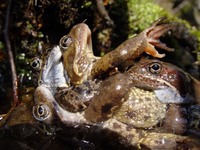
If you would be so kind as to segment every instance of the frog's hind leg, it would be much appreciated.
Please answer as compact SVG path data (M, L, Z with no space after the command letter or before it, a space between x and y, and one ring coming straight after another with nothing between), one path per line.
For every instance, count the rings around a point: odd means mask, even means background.
M159 25L157 26L153 25L152 27L148 28L146 32L147 40L147 47L145 48L145 52L155 57L161 58L165 56L164 54L159 54L155 48L155 47L163 49L168 51L172 51L175 49L167 47L166 44L162 43L159 39L163 34L170 30L174 28L174 25L172 24L161 24L163 25Z

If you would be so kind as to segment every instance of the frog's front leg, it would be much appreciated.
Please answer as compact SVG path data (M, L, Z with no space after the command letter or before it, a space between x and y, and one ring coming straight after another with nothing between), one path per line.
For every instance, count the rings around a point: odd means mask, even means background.
M158 25L158 24L162 19L157 20L152 26L148 28L136 36L127 40L120 45L114 50L110 52L105 55L100 59L95 62L92 68L91 76L94 78L97 77L103 73L119 65L127 60L130 60L135 58L139 56L145 51L146 53L155 57L161 58L165 56L165 54L160 54L156 51L155 47L156 47L169 51L173 51L173 49L168 47L163 43L159 40L159 37L174 27L174 25L172 24L166 24Z
M101 122L106 120L112 117L113 113L118 109L119 109L122 104L126 99L125 95L133 85L132 81L130 79L126 74L119 73L112 76L111 76L102 82L100 86L97 94L95 94L86 110L85 111L85 118L90 121L93 122Z

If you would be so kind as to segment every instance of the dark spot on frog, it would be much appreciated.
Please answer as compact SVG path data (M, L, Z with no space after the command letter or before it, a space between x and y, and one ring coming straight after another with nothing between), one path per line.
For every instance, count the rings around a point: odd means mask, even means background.
M145 101L151 101L151 98L147 97L141 98L142 97L138 98L139 103L143 103Z
M146 121L150 119L152 117L150 116L144 116L144 120Z
M132 118L136 117L136 114L138 114L133 111L128 111L126 114L127 117Z
M114 129L118 128L122 128L120 127L122 126L116 123L113 123L113 127Z
M142 98L138 98L139 103L140 102L143 102L143 99Z
M93 111L94 112L98 111L97 110L95 106L91 106L91 107Z
M112 109L113 105L112 103L108 103L104 105L101 107L101 110L102 114L111 112L111 107Z
M151 100L148 96L147 98L146 96L145 101L151 101Z
M126 126L126 131L130 131L135 127L132 126Z

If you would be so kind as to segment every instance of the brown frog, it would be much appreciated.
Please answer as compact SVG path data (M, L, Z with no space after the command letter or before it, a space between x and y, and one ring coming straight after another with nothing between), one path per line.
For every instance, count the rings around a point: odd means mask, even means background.
M170 48L164 44L160 42L158 38L166 32L173 28L175 26L172 24L167 24L157 25L164 19L159 19L150 27L146 29L138 35L127 40L120 45L114 50L108 53L100 58L93 55L91 35L91 31L86 24L82 23L75 25L68 34L62 37L59 44L61 48L63 55L63 64L66 71L69 76L70 83L75 85L80 84L90 79L94 79L99 76L108 71L116 67L127 60L131 60L141 55L144 51L152 56L160 58L165 56L164 54L160 54L156 51L155 47L170 51L174 50Z
M165 50L172 51L172 49L167 47L166 45L160 42L158 38L163 34L175 26L172 24L166 24L158 25L163 19L159 19L150 27L146 29L135 37L131 38L124 42L120 45L114 50L108 53L102 57L95 57L93 53L92 48L91 32L87 25L83 23L74 26L71 30L68 35L63 36L60 41L60 45L63 55L63 64L66 71L69 77L69 81L70 85L73 85L73 90L69 90L71 91L61 89L56 95L56 98L59 104L65 109L75 112L83 110L87 107L90 100L97 91L98 87L97 83L99 82L94 80L100 77L104 73L108 72L128 60L133 59L141 55L144 51L149 54L155 57L164 57L164 54L160 54L156 51L155 47L161 48ZM91 87L93 88L86 88Z
M156 96L155 93L135 87L131 87L127 94L124 94L126 96L121 100L119 98L117 103L109 110L105 111L107 106L112 106L113 103L107 99L108 105L106 105L107 103L102 103L105 97L115 100L117 96L121 95L121 92L125 91L124 93L126 93L126 87L118 80L114 80L115 76L120 77L121 81L123 80L127 81L126 77L125 75L123 79L123 74L116 74L103 81L100 86L103 90L99 89L99 95L94 98L86 110L82 112L72 113L63 109L56 101L52 96L51 100L53 107L56 111L56 113L64 124L69 125L73 125L75 126L81 124L97 125L102 127L104 129L108 129L117 133L125 139L122 142L134 145L141 147L145 145L151 148L166 148L175 149L178 145L184 141L189 142L194 142L192 138L191 139L186 136L182 136L171 133L160 132L156 125L163 120L164 120L168 111L167 105L159 101ZM174 119L177 123L173 123L170 125L179 125L181 128L180 122L176 120L180 118L180 116L174 116L174 114L170 115L172 122ZM112 81L112 85L108 87L114 87L109 93L105 90L107 86L104 87L108 81ZM94 103L98 105L98 107L94 107ZM114 92L116 94L109 94ZM103 95L101 94L106 94L107 96Z
M147 89L152 89L154 85L154 92L157 98L163 103L168 104L168 108L166 116L164 122L164 126L162 126L162 129L166 129L169 132L177 133L181 134L187 132L188 132L188 127L191 121L187 120L192 113L188 112L188 108L190 111L191 104L196 104L200 102L199 91L200 82L179 68L171 64L157 60L152 60L144 59L137 64L127 71L131 74L132 77L135 82L135 86L140 88ZM147 87L148 81L155 84L148 84L152 87Z
M160 54L155 50L154 46L168 50L172 50L158 40L161 35L173 27L173 24L167 24L157 25L162 19L156 21L153 25L145 30L135 37L128 40L123 43L117 48L104 56L102 58L98 58L93 55L91 37L91 32L86 24L79 24L73 27L69 34L60 39L60 45L63 55L63 63L61 61L61 53L59 47L54 47L45 61L44 61L40 76L39 83L38 81L39 86L36 90L35 95L36 108L32 109L35 111L34 114L39 114L43 115L42 111L49 112L49 110L45 111L43 103L49 102L48 97L45 101L45 93L50 93L51 91L53 97L55 96L58 87L62 87L60 86L65 84L67 89L67 100L58 97L57 100L60 106L65 104L71 107L75 107L81 103L80 106L83 102L83 109L85 109L88 105L84 106L86 104L84 102L90 102L95 93L97 93L99 88L95 88L91 95L92 96L88 96L87 90L81 90L84 92L77 91L77 86L84 84L88 81L94 81L94 77L101 75L102 73L110 70L127 60L133 59L138 56L145 51L150 54L156 57L163 57L165 54ZM76 85L75 89L71 90L68 90L68 86L65 82ZM73 97L68 96L69 95L75 96L76 98L78 94L78 100L74 100ZM126 90L120 95L123 97ZM40 99L40 93L42 95L43 99ZM63 64L64 65L65 71L63 68ZM38 103L42 103L39 106ZM65 106L61 107L65 109ZM80 88L78 89L83 89L82 87ZM133 85L126 85L129 86Z
M81 124L96 125L100 126L104 129L108 129L117 133L125 139L122 142L134 145L138 145L140 149L144 145L150 148L163 148L167 147L171 149L175 149L181 143L185 142L196 143L195 139L190 138L187 136L183 136L177 135L173 133L165 133L160 131L162 130L157 129L157 125L167 118L175 122L167 125L174 129L174 125L179 125L175 130L179 127L184 128L178 120L182 117L181 114L176 116L172 110L172 109L179 110L175 107L171 107L169 111L168 104L161 102L157 96L153 91L153 89L160 89L164 88L161 85L173 87L171 82L167 79L168 84L165 84L164 79L159 80L158 75L158 68L151 64L154 63L159 63L161 68L166 68L166 70L173 70L174 66L170 64L166 64L160 61L156 60L142 60L137 64L131 67L123 73L117 73L111 76L102 82L99 87L98 93L94 95L88 107L85 111L81 112L73 113L69 111L63 109L58 103L53 96L49 97L50 98L45 100L52 105L45 106L50 108L48 109L54 111L48 115L52 117L53 113L57 114L60 119L64 124L69 125L73 125L75 126ZM134 70L141 69L139 68L147 70L145 71L151 70L152 74L148 76L149 80L142 85L142 89L134 86L134 85L138 80L134 79L131 73L135 72ZM138 71L138 75L144 76L144 80L146 75ZM185 73L182 77L186 77L189 75ZM152 82L154 81L160 81L160 84ZM190 82L193 82L193 78L189 76L191 78ZM156 72L158 76L153 77ZM185 102L189 103L190 99ZM169 71L167 75L171 75ZM154 83L156 86L152 88ZM40 95L45 95L44 91L42 94ZM179 102L184 104L184 101ZM34 113L38 113L35 110ZM191 102L194 100L192 98Z
M126 139L135 144L142 139L141 143L147 145L152 148L165 148L170 145L169 149L175 149L180 141L187 138L187 137L175 135L176 134L182 134L188 131L189 120L188 107L195 103L199 103L198 89L200 84L200 82L195 79L180 69L173 65L157 60L143 59L137 63L126 71L122 76L118 74L111 77L102 82L100 86L99 94L95 97L85 111L85 117L92 122L100 122L104 120L103 127L108 128L122 134ZM174 94L179 96L167 96L163 103L163 96L160 100L155 90L162 90L166 91L166 88L172 88L168 94ZM136 86L128 88L130 90L122 99L121 94L127 89L127 85ZM188 90L188 85L190 85L190 90ZM147 128L150 130L142 130ZM130 81L134 82L131 85ZM114 76L121 76L118 78ZM124 79L124 82L120 81ZM187 82L187 85L183 82ZM182 100L179 100L181 96ZM109 93L107 92L109 88ZM116 94L109 94L114 93Z
M154 82L155 82L156 87L158 82L149 76L152 82L147 82L148 86L142 86L142 89L137 87L137 80L135 80L131 74L133 69L132 67L124 72L114 74L100 83L97 92L89 101L91 101L85 111L80 111L73 113L68 110L63 109L55 99L50 85L41 84L36 90L35 95L35 100L36 104L33 110L34 117L38 120L50 124L55 114L56 114L64 124L69 125L87 124L92 125L98 125L104 128L111 130L120 134L130 143L134 145L143 144L151 146L153 142L156 146L156 141L159 141L161 147L168 142L174 147L176 147L177 141L186 139L183 137L172 134L164 133L150 132L145 128L150 128L156 125L165 118L167 108L166 104L161 102L156 96L156 94L148 90L161 90L162 86L158 89L153 86ZM79 59L73 59L77 51L73 51L75 47L67 45L73 41L68 42L72 38L66 38L65 42L69 49L69 53L64 53L68 51L63 51L64 63L66 58L70 58L71 62L68 67L66 63L64 67L69 69L68 73L71 84L80 84L96 77L118 65L128 59L134 58L134 56L129 57L126 52L130 53L131 50L134 50L132 54L137 56L144 51L144 47L148 49L150 45L146 40L147 30L144 34L140 34L144 45L146 44L149 46L139 47L143 46L140 42L139 37L136 41L139 45L136 44L136 48L133 48L132 40L128 40L125 45L122 44L121 48L117 48L118 50L100 59L92 57L91 59L87 59L80 57L80 62L83 61L82 71L85 69L84 76L80 72L79 77L75 78L76 69L80 67ZM120 61L114 64L114 58L109 61L113 63L105 66L97 65L99 69L93 69L97 62L103 62L106 57L116 54L124 54L122 60L117 57ZM161 25L156 27L148 30L148 36L152 36L156 33L160 36ZM82 43L84 45L75 44L75 46L79 45L78 49L85 45L88 47L82 40L75 41L82 38L76 38L74 41ZM43 74L48 76L48 70L50 71L52 67L57 67L51 64L50 68L44 69ZM145 99L150 100L150 105L155 104L154 107L148 107L149 105L145 105ZM166 80L164 83L164 87L169 86L169 88L174 88ZM76 56L91 56L91 53L84 53L81 55ZM135 108L136 110L135 114L140 114L139 118L135 117L133 111ZM125 102L130 102L132 107L124 108L123 105L126 106L130 104ZM57 65L56 60L61 64L59 59L53 59ZM163 79L161 79L159 84L163 85ZM152 139L150 138L153 134L157 135ZM63 72L62 69L57 68L59 72ZM41 83L47 83L45 78L41 78L45 81ZM143 93L142 99L138 95ZM156 107L160 108L156 114ZM157 43L156 45L162 47L162 43L161 45ZM93 64L87 64L89 60ZM48 83L53 83L50 77L50 82ZM156 42L151 39L152 43ZM170 28L167 25L167 30ZM56 77L56 74L51 77ZM143 110L138 109L137 107L141 108ZM82 49L85 52L85 48ZM125 113L125 115L120 115Z
M152 89L153 88L155 93L161 102L166 103L178 103L176 104L183 103L191 103L191 101L195 102L199 102L200 98L198 90L199 90L199 81L194 78L179 68L169 63L164 62L157 60L152 60L144 59L138 63L140 64L136 64L134 65L128 70L127 71L135 82L136 87L148 89ZM151 82L148 87L146 87L146 83L148 83Z

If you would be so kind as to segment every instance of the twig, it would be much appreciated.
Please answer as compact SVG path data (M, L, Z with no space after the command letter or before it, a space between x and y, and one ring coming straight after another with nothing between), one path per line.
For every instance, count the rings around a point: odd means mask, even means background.
M8 53L8 55L10 63L12 76L13 90L13 105L14 105L13 107L17 106L18 102L19 102L18 97L18 84L16 70L12 52L11 45L9 37L9 28L10 12L11 4L12 0L8 0L7 3L6 17L5 20L4 35L6 45Z
M110 18L107 11L106 11L105 7L103 3L103 0L95 0L97 7L98 12L102 18L106 20L106 24L110 26L113 26L114 24L114 23Z
M192 2L185 0L184 1L180 3L177 7L174 8L172 13L175 14L177 14L179 12L180 14L181 9L182 11L184 7L185 7L190 3Z
M13 90L13 101L12 106L8 113L3 118L0 122L0 127L2 127L8 120L10 116L15 109L19 102L18 97L18 84L16 70L11 47L9 36L8 33L9 35L9 26L10 12L11 4L12 0L8 0L7 3L7 7L5 19L5 25L4 30L3 32L6 45L8 53L8 55L10 63L12 76Z

